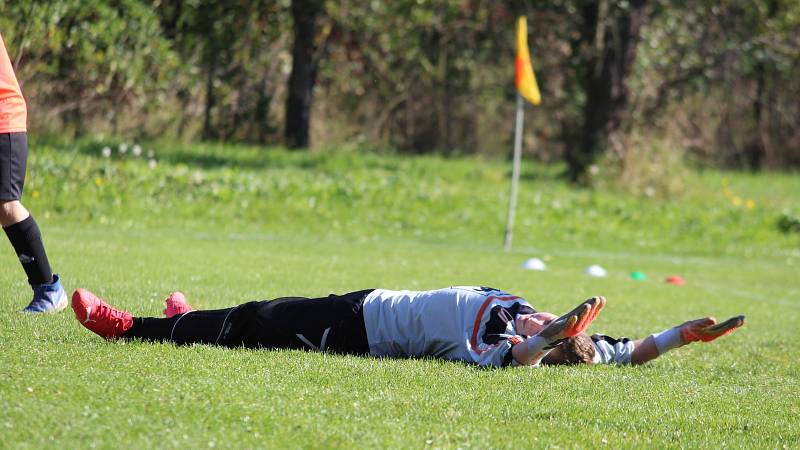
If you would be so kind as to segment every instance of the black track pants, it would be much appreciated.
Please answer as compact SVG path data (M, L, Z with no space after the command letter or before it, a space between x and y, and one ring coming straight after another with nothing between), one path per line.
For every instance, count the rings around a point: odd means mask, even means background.
M363 300L372 289L341 295L332 295L320 298L284 297L269 301L253 301L229 309L195 311L169 318L147 318L135 317L133 326L122 337L128 339L140 338L145 340L174 342L178 344L189 344L198 343L232 347L306 349L353 354L368 354L369 350L363 316Z

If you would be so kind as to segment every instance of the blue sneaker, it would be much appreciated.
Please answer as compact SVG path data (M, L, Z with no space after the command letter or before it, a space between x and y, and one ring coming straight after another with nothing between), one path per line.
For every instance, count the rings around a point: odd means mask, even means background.
M60 278L58 274L53 274L53 283L49 284L32 285L34 293L32 302L22 311L32 313L55 313L64 309L68 303L67 295L60 282Z

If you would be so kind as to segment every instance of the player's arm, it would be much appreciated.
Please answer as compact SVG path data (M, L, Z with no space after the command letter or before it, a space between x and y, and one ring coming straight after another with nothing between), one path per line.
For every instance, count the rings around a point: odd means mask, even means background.
M598 296L585 301L571 311L555 320L539 333L514 346L511 351L516 365L538 365L547 354L564 339L575 336L583 332L599 313L606 301L604 297Z
M736 316L718 324L713 317L708 317L690 321L664 331L634 342L634 350L631 356L630 364L642 364L656 358L673 349L678 348L693 342L709 342L734 331L744 325L745 316Z

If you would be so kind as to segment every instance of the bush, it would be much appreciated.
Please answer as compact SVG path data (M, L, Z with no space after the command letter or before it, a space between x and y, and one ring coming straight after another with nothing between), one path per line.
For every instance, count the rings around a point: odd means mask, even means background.
M796 211L784 210L781 216L778 221L777 225L779 230L785 234L796 233L800 233L800 214Z

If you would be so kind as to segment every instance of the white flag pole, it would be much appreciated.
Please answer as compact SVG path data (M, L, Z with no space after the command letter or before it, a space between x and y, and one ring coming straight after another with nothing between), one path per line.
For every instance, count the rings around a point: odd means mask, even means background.
M508 211L505 234L504 245L505 252L511 249L513 237L513 229L515 217L521 161L522 139L524 120L524 101L521 95L517 94L516 122L514 144L511 190L509 200Z

